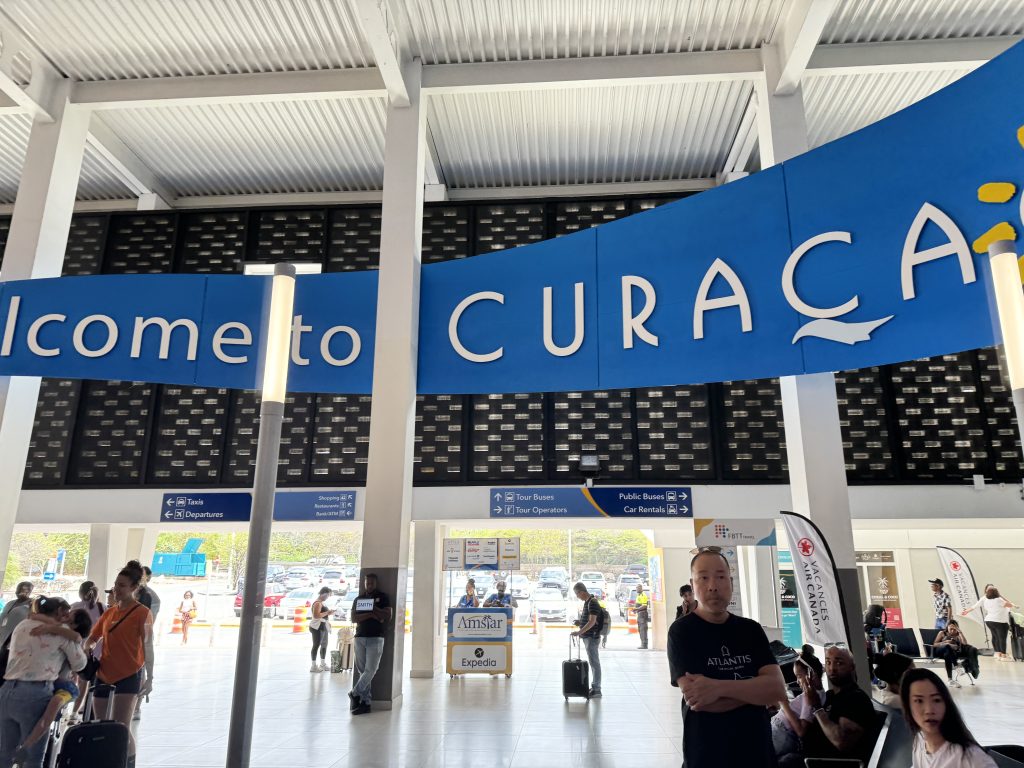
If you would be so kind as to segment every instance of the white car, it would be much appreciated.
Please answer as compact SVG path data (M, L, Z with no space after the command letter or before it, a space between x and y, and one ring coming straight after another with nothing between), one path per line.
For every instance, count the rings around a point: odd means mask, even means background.
M632 574L625 573L619 576L616 585L616 600L622 602L628 599L630 591L634 589L643 582L639 576Z
M284 587L289 590L293 590L305 587L314 587L319 581L319 576L313 568L300 567L289 569L283 580Z
M533 585L529 578L524 575L511 575L508 581L508 588L514 598L521 599L530 599L533 589Z
M538 588L533 592L532 600L531 619L534 614L539 621L555 621L563 623L567 621L567 615L566 602L560 590L556 588Z
M309 609L316 600L319 594L319 589L305 588L291 591L281 600L278 614L289 619L293 618L295 609L302 607ZM333 594L324 602L327 608L335 611L334 615L329 618L331 622L348 620L348 611L344 608L347 595ZM348 608L352 607L350 602Z
M589 593L603 600L606 596L607 592L607 584L603 574L599 572L581 572L579 581L583 583Z
M339 569L329 568L325 570L320 579L320 586L329 588L336 593L344 593L347 589L348 584L343 572Z

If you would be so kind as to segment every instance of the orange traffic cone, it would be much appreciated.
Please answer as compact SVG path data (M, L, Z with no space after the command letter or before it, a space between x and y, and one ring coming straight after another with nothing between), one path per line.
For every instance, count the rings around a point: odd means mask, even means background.
M172 625L171 634L173 635L178 634L182 634L182 623L180 615L176 613L174 616Z
M306 607L300 606L295 608L293 621L292 634L303 634L305 630L304 626L305 622Z
M638 634L638 626L636 614L634 611L630 610L628 614L628 634Z

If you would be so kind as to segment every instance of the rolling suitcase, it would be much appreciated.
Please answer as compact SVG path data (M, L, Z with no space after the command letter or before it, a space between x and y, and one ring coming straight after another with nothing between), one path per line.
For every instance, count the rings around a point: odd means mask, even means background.
M61 740L55 768L126 768L128 759L128 730L123 724L112 721L84 722L66 729Z
M580 658L579 640L570 636L570 658L562 663L562 693L566 701L571 697L580 697L589 700L589 664ZM577 655L575 659L571 658L573 646L575 646Z

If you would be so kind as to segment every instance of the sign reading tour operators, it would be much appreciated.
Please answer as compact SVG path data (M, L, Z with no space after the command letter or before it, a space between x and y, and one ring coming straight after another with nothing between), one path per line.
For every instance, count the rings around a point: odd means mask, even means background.
M597 486L589 488L569 487L511 487L490 489L489 504L490 518L523 517L637 517L693 517L693 505L690 487L619 487Z
M736 182L561 238L420 268L417 390L424 394L566 391L690 384L855 369L990 346L995 343L994 302L986 290L989 243L1015 239L1021 225L1024 124L1024 44L1019 44L941 90L877 123ZM268 277L179 274L70 277L5 282L0 289L0 375L111 379L246 389L256 388ZM371 393L378 273L367 271L300 276L296 282L289 384L294 392Z

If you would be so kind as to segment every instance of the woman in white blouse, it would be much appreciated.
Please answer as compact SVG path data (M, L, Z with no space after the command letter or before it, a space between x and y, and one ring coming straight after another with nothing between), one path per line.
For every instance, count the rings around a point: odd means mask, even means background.
M986 588L984 597L972 606L961 613L965 617L971 612L980 608L983 610L985 623L991 633L995 659L1002 661L1012 661L1011 657L1006 653L1006 644L1009 627L1009 609L1018 607L1008 600L1002 597L995 585L989 584Z
M15 748L22 744L46 709L52 695L53 685L65 663L76 673L85 666L86 658L80 639L73 640L62 634L39 634L32 631L56 623L59 610L68 608L68 604L61 598L40 597L35 602L33 612L15 630L12 636L10 658L0 693L0 765L11 765ZM47 740L43 739L28 749L22 768L40 768Z

